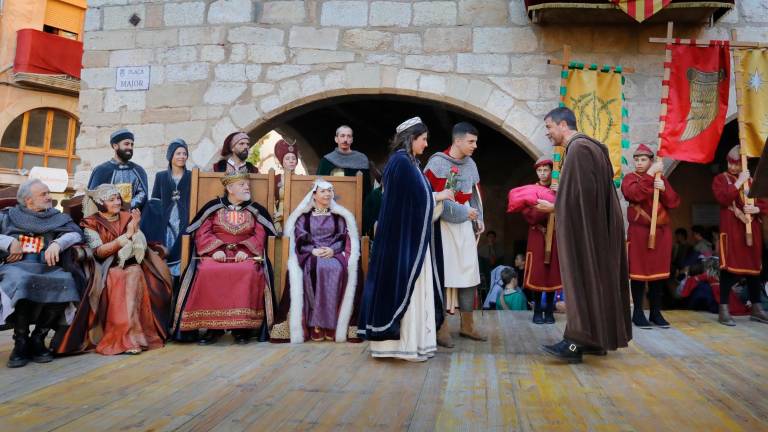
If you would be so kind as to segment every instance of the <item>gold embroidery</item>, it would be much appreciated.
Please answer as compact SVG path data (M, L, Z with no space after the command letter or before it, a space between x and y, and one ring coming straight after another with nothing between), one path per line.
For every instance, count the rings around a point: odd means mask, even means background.
M114 185L117 189L120 195L123 202L129 203L132 199L132 191L133 193L132 187L133 187L131 183L120 183Z
M279 324L275 324L270 332L270 337L275 339L290 340L290 330L288 321L287 320Z
M198 253L200 255L204 255L218 248L224 244L225 243L221 240L219 239L215 239L209 243L204 247L199 250Z
M264 310L256 310L248 308L236 308L238 309L215 310L208 310L186 311L182 313L182 319L192 319L200 317L228 317L245 315L249 318L263 318L264 314Z
M182 331L195 330L202 328L213 329L254 328L260 328L264 319L257 319L255 320L197 320L190 322L182 322L180 328Z
M233 235L241 234L247 231L253 227L253 217L249 211L245 210L238 210L222 209L217 212L218 223L229 233Z

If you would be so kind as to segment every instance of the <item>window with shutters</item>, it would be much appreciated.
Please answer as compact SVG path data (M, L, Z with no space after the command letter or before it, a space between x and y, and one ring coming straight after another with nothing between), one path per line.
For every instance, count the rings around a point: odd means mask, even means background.
M87 5L86 0L47 0L43 31L71 39L78 40L82 40L85 13Z
M49 108L38 108L27 112L14 119L4 132L0 144L0 167L16 169L30 169L35 166L61 168L73 173L79 159L75 153L75 139L79 131L78 121L75 117L63 111Z

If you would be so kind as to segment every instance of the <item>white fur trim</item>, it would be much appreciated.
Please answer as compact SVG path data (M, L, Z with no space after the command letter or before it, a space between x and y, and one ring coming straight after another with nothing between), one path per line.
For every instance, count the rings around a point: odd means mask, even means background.
M304 343L304 332L302 322L302 318L304 302L303 293L303 271L299 265L297 255L295 251L295 225L299 217L312 209L312 192L310 192L291 214L287 221L283 232L289 239L288 273L290 284L291 305L289 311L289 323L291 343ZM332 201L330 212L342 216L345 220L351 245L347 269L347 281L344 297L341 304L338 317L335 338L336 342L345 342L347 338L347 330L353 309L357 283L358 266L360 255L360 243L357 225L354 216L345 208Z
M347 230L351 244L350 255L348 260L347 275L347 282L345 290L344 298L340 307L336 330L336 342L346 342L348 333L347 330L353 309L355 295L357 287L358 264L360 256L360 243L357 225L354 216L345 208L335 203L335 200L331 206L331 212L338 214L345 219L347 226Z

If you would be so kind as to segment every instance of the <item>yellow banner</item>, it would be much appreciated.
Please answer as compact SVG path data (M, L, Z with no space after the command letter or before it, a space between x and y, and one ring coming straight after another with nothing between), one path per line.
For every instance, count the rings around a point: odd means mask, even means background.
M739 80L736 84L741 96L738 102L738 114L740 141L747 156L752 157L760 157L768 135L768 49L741 49L735 51L735 59Z
M608 147L611 161L614 171L614 178L619 178L621 174L622 156L622 91L621 74L613 72L601 72L593 70L570 69L566 84L565 105L572 110L575 114L579 131L599 140Z

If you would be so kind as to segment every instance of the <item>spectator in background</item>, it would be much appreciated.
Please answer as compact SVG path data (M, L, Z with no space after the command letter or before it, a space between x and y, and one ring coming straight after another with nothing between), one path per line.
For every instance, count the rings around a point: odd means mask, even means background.
M517 253L513 263L513 267L516 271L519 281L525 280L525 255L521 253ZM523 289L529 306L529 310L533 308L534 300L535 296L533 291L527 289Z
M671 268L671 273L673 277L683 268L685 267L686 260L692 249L688 241L688 234L686 228L677 228L674 233L675 240L673 246Z
M515 271L509 267L505 267L500 273L501 283L505 288L500 292L496 302L496 310L527 310L527 303L526 298L522 290L519 286Z
M694 225L691 229L693 241L693 249L697 256L711 256L714 251L713 246L711 242L707 240L707 232L705 228L699 225Z

